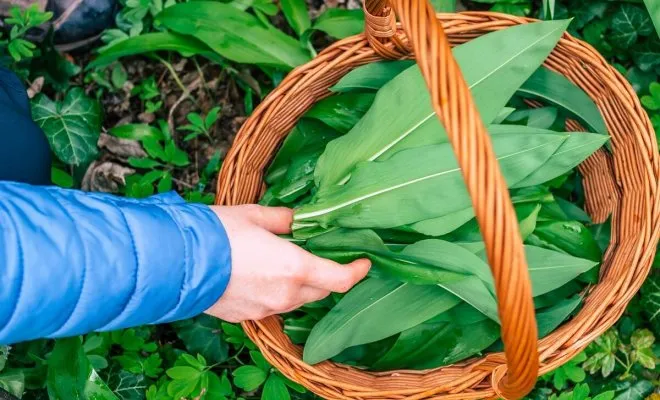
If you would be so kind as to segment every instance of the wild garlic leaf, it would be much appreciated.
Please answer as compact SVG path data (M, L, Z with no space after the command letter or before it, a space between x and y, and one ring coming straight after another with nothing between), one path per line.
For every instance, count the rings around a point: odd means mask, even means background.
M450 258L446 264L441 259L430 263L411 255L392 251L373 230L361 229L336 229L310 239L305 243L308 249L319 256L341 262L348 262L365 257L372 261L373 266L369 273L371 277L382 279L391 279L419 285L433 285L459 281L465 279L471 272L466 272L466 268L459 268L451 264ZM457 251L463 250L457 246L453 249Z
M454 360L468 357L486 348L495 342L500 336L500 326L489 319L465 322L458 315L456 319L449 317L449 321L438 321L438 317L402 332L388 352L373 364L372 368L377 370L408 369L421 369L432 368L448 364ZM446 312L442 315L449 316L450 312Z
M347 93L330 96L316 103L303 117L316 119L326 124L336 130L342 133L348 132L360 119L367 111L372 104L375 96L373 93Z
M350 181L344 185L334 185L323 193L319 192L315 203L303 206L294 214L294 235L301 237L308 234L300 229L314 230L314 226L335 226L357 228L390 228L444 215L464 209L471 204L460 170L457 165L451 145L447 143L402 151L386 161L361 163L352 173ZM555 134L514 135L502 134L493 139L493 146L503 174L508 183L515 183L543 164L566 139L567 135Z
M579 276L581 274L595 267L598 263L593 261L572 256L559 251L555 251L535 246L525 245L525 253L534 297L542 295L560 287ZM481 250L476 254L486 261L485 250Z
M399 61L385 61L370 63L359 67L353 70L340 79L338 83L329 89L334 92L348 92L362 90L378 90L396 76L415 64L415 60L403 60Z
M607 129L603 118L594 101L581 88L574 84L562 75L543 67L535 71L529 79L519 88L518 93L525 97L536 98L561 108L567 111L585 123L595 132L603 135L607 135Z
M71 165L79 165L92 160L97 154L97 142L100 134L101 124L101 111L100 104L95 100L86 96L83 89L77 87L72 89L67 93L62 101L55 102L51 100L44 94L38 94L32 102L32 115L34 120L45 133L52 149L61 161Z
M344 182L357 162L378 160L383 155L390 156L399 150L421 145L446 142L446 135L442 126L432 109L429 94L419 68L415 65L398 75L379 91L371 108L347 135L332 142L328 145L324 154L319 160L315 178L320 190ZM552 50L567 26L567 21L550 21L516 26L482 36L454 49L453 53L472 92L483 120L487 125L495 118L514 93L541 64Z
M406 283L369 278L356 286L344 296L334 308L313 328L304 348L303 359L306 363L315 364L338 354L346 348L383 339L419 324L457 305L461 300L438 286L413 285Z
M297 40L275 29L268 28L256 17L231 5L218 2L200 2L195 4L183 3L177 4L166 8L157 16L157 20L170 30L180 34L190 35L203 42L220 55L235 62L266 65L287 70L292 69L310 60L312 55L300 45Z
M405 227L417 233L435 237L450 234L454 239L462 241L475 240L482 240L480 239L474 239L474 234L479 232L478 224L474 221L470 221L474 218L474 211L471 205L469 205L463 209L440 217L420 221ZM548 190L542 187L531 187L517 190L510 192L511 200L514 205L529 203L544 203L552 200L552 196ZM453 236L455 232L458 236Z
M285 175L293 157L297 154L304 152L322 151L330 140L341 136L341 134L327 125L316 119L310 119L302 118L287 136L270 165L266 173L266 183L271 184Z
M488 265L473 253L456 244L436 239L422 240L405 247L399 252L392 252L372 230L360 230L338 229L309 240L307 246L311 251L320 256L340 262L347 262L364 257L369 258L373 264L370 276L386 279L393 279L419 285L437 285L465 301L494 321L499 321L494 293L494 284Z
M512 188L519 188L538 185L547 182L568 172L577 166L605 144L609 140L609 136L591 133L576 132L569 134L567 139L546 162L528 175L523 179L513 184Z

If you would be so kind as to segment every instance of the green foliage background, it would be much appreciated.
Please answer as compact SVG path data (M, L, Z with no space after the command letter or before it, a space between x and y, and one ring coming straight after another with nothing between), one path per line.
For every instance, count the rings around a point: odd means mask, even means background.
M196 62L217 64L240 90L246 115L279 82L287 71L312 58L328 38L342 38L361 31L364 20L360 10L331 9L312 19L303 0L282 0L222 1L227 5L220 16L188 3L189 21L167 11L177 0L122 0L122 9L116 19L116 26L104 32L100 54L89 66L75 64L53 49L52 42L33 43L27 33L52 16L32 9L22 13L15 10L5 22L9 28L0 38L0 62L9 66L30 84L38 77L44 77L44 91L31 100L35 119L47 134L56 158L53 167L53 180L62 187L79 187L86 167L100 154L97 144L103 122L99 99L125 89L127 82L132 83L130 96L138 101L145 113L164 114L160 83L153 75L139 82L130 82L125 57L139 55L165 68L171 81L187 93L173 64L179 57L192 57ZM60 340L41 340L0 348L0 387L23 399L258 399L273 400L315 397L271 368L238 325L224 323L206 315L169 325L141 327ZM569 363L541 378L530 399L659 399L660 315L660 262L656 262L650 277L618 323ZM658 134L660 130L660 10L657 0L542 0L477 0L463 2L468 9L489 10L549 19L574 18L568 31L591 44L627 78L639 96ZM212 133L222 121L223 109L195 109L187 115L188 125L175 127L165 119L113 127L108 131L115 137L139 141L145 155L128 157L127 163L137 171L127 176L121 189L125 196L142 197L176 188L189 200L209 204L213 201L211 181L222 163L219 151L207 159L195 185L176 185L176 176L191 165L192 155L184 149L189 141L205 140L213 145ZM214 28L199 28L190 23L194 18L215 20ZM454 2L434 0L437 10L453 11ZM162 50L144 55L145 48ZM185 137L176 135L176 129L187 132ZM78 152L66 151L73 143ZM230 19L239 25L227 25ZM74 111L68 105L79 104Z

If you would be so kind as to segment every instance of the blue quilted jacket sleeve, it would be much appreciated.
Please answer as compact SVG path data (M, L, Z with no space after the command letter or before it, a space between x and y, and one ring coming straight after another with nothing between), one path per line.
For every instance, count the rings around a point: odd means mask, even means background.
M127 199L104 194L95 194L49 187L30 186L16 183L0 182L0 293L0 344L8 344L38 338L64 337L91 332L173 321L194 316L209 308L223 294L229 279L231 264L229 243L222 224L208 206L185 203L178 195L171 193L142 200Z

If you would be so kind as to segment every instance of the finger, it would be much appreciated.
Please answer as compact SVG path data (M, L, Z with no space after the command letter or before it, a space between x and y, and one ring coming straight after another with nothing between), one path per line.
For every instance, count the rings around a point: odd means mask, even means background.
M308 255L304 259L306 271L303 284L325 290L343 293L347 291L367 275L372 263L367 259L359 259L345 265L340 264L330 260L318 257L310 253L304 252Z
M253 223L274 234L287 234L291 232L291 227L293 220L293 210L285 207L267 207L256 205L243 206L244 216Z

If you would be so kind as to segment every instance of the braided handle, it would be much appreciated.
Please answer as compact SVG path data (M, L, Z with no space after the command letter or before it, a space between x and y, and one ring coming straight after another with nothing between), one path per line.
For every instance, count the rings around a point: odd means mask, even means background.
M494 277L501 323L501 330L507 362L507 373L499 383L493 382L498 394L508 399L522 398L532 389L538 376L539 360L537 345L537 331L531 286L523 245L518 228L518 222L488 134L479 115L469 89L452 54L450 45L431 5L427 0L388 0L399 18L410 43L404 43L396 34L396 23L386 0L366 0L365 8L366 22L366 33L372 47L382 56L389 58L400 58L412 50L430 91L434 110L445 127L466 183L486 246L488 260Z

